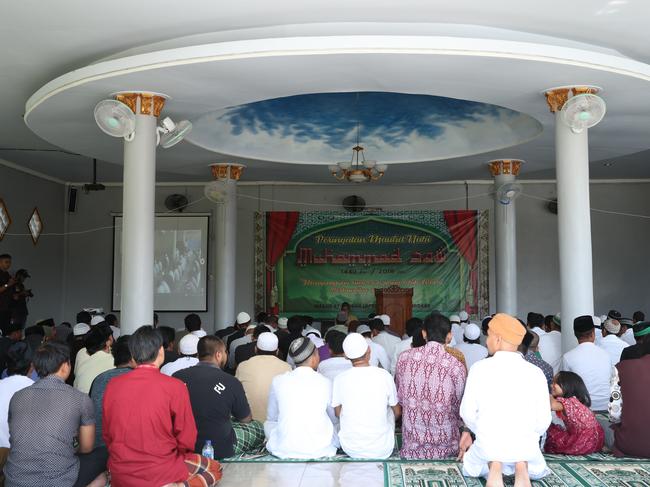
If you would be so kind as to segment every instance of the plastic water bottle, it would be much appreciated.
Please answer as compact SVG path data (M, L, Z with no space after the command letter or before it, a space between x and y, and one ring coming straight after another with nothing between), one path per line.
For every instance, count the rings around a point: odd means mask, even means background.
M214 450L212 445L211 440L206 440L202 450L202 456L213 460L214 458Z

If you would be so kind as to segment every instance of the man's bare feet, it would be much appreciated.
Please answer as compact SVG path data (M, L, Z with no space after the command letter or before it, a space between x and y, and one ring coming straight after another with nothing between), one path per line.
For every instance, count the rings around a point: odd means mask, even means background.
M515 476L514 487L531 487L531 482L529 477L528 468L527 462L519 462L515 464Z
M486 484L486 487L504 487L502 472L502 464L499 462L489 462L489 473Z

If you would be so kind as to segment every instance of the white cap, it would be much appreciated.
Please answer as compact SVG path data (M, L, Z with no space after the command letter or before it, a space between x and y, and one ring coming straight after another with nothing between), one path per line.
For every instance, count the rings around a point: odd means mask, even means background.
M257 348L262 351L273 352L278 349L278 337L274 333L268 332L264 332L259 335L256 344Z
M356 333L361 334L367 333L371 332L371 331L370 327L364 324L361 325L356 328Z
M180 340L179 345L179 352L183 355L193 355L197 354L197 346L199 341L199 337L191 333L186 335Z
M600 316L601 324L607 320L607 316L608 315L604 314Z
M84 323L77 323L73 328L73 335L75 336L79 336L84 335L90 331L90 326Z
M481 333L480 327L476 324L474 323L470 323L465 327L464 334L465 338L469 340L475 340L479 338Z
M460 321L463 322L464 322L468 321L469 317L468 313L464 310L459 312Z
M90 326L94 326L105 321L105 319L103 316L99 315L93 315L91 319Z
M245 334L249 334L253 332L256 328L258 326L252 323L248 325L245 330Z
M351 333L344 339L343 344L343 348L345 355L348 359L357 359L363 356L367 351L369 346L365 338L361 334L357 333Z
M451 323L455 323L460 324L460 317L457 315L451 315L449 318L449 319Z
M249 314L245 312L240 312L237 316L236 320L237 324L243 324L247 323L251 321L251 318Z
M383 314L376 317L381 320L383 322L384 326L389 326L390 324L390 316L386 315L387 314Z
M609 319L604 322L604 327L607 331L608 332L613 334L617 334L620 332L621 326L619 321L611 319Z
M278 320L278 328L282 329L286 329L288 324L288 318L284 317L280 317Z
M207 332L202 329L199 329L190 333L193 334L200 338L201 338L207 335Z
M596 316L592 316L592 317L594 324L595 327L600 328L602 324L600 317Z

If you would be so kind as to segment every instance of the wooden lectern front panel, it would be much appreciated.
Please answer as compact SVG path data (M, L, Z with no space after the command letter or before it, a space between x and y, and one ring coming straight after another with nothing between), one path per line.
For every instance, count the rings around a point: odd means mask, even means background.
M406 321L412 317L412 302L413 288L402 288L395 286L388 287L390 288L375 289L376 303L376 313L389 315L391 319L390 328L401 336L404 335Z

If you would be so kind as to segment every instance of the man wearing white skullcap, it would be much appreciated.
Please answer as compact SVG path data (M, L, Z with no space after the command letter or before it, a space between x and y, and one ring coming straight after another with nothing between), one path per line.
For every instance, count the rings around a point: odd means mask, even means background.
M622 351L629 345L618 336L621 330L621 326L618 320L612 319L606 319L602 328L602 335L603 337L597 345L608 353L611 361L612 367L616 366L620 360Z
M465 324L469 322L469 317L468 313L464 310L463 310L459 312L460 322L461 324Z
M478 325L469 322L465 328L463 336L463 342L456 346L456 349L462 352L465 358L468 371L472 366L475 363L487 357L488 355L488 349L480 344L480 337L481 331Z
M373 322L378 319L383 323L383 330L377 330L377 332L373 332L373 341L383 347L388 357L392 357L396 348L401 343L401 338L393 334L388 331L391 321L388 315L383 314L378 316L373 320L371 320L369 324L370 328L374 330Z
M452 327L451 330L453 342L449 345L455 347L463 343L463 338L464 328L461 324L461 319L459 315L451 315L449 318Z
M371 351L370 360L370 365L375 366L379 366L384 369L390 371L391 365L388 355L382 346L371 339L372 331L368 325L361 325L357 327L357 333L362 335L366 340Z
M294 370L277 376L273 379L269 395L266 421L264 425L267 441L266 448L272 455L282 458L310 459L335 456L338 445L338 440L332 420L333 412L330 407L332 386L329 380L316 372L319 362L318 350L308 337L299 337L290 344L289 353L296 365Z
M262 422L266 420L269 393L272 381L277 376L291 371L290 365L278 358L278 338L274 333L264 332L259 335L255 343L256 349L255 355L249 359L240 363L236 372L236 377L242 384L251 408L253 419Z
M163 366L160 370L161 373L171 376L176 372L185 368L191 367L197 364L199 361L197 357L198 352L197 348L200 338L192 333L186 335L180 340L179 347L180 358Z
M392 377L388 371L369 365L371 350L365 338L360 333L351 333L344 339L343 346L346 357L351 360L353 367L341 373L333 380L332 405L340 419L339 439L343 450L352 458L371 459L382 459L390 456L394 448L394 431L395 417L400 417L401 409L397 401L397 393Z

